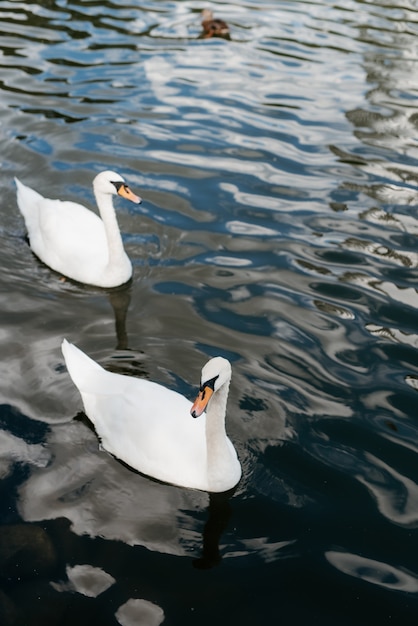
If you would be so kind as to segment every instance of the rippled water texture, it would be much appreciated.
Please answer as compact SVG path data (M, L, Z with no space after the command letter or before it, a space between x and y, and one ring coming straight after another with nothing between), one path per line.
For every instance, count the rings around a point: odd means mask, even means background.
M50 0L40 3L0 2L1 261L0 460L0 622L6 626L98 623L125 626L168 624L416 625L418 584L417 327L418 9L412 1L213 2L214 13L230 25L231 40L199 39L202 1L113 2ZM160 484L130 470L104 451L82 413L81 400L66 371L59 347L65 336L110 370L156 380L193 398L203 362L215 353L228 357L233 366L227 425L243 465L243 479L228 499ZM109 292L64 281L32 256L15 200L14 175L47 197L69 198L94 207L91 180L102 169L118 170L144 199L140 207L117 201L118 221L135 271L131 284Z

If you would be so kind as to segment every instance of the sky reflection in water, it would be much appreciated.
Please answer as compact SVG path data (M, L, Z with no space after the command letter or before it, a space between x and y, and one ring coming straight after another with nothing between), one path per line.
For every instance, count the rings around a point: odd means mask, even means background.
M189 1L122 4L56 0L41 5L4 2L0 7L2 41L0 63L3 202L0 251L2 274L0 474L3 480L2 525L16 527L25 522L43 526L56 551L56 563L36 580L5 582L5 595L15 608L34 597L55 598L41 623L57 623L59 599L73 598L73 620L99 612L104 624L213 622L258 623L279 612L285 622L330 624L415 623L417 583L416 391L417 387L417 141L417 14L415 4L300 2L214 3L215 14L230 23L232 41L199 40L201 3ZM192 397L204 359L219 352L233 361L233 379L228 407L228 430L242 461L245 475L234 495L220 503L203 494L159 484L131 471L101 450L94 432L79 418L80 399L65 370L59 347L64 335L111 370L154 379ZM13 175L50 197L70 198L94 207L91 182L97 170L120 170L145 200L139 208L118 203L118 220L135 270L132 284L113 294L62 281L30 254L15 199ZM205 583L195 574L207 567Z

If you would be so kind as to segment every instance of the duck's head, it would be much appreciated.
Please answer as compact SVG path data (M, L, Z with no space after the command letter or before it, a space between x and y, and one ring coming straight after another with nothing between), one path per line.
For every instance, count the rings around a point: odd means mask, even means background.
M211 9L206 8L202 10L201 18L202 16L202 22L213 20L213 13Z
M214 357L208 361L202 369L201 378L201 383L198 395L191 409L191 415L194 417L199 417L205 410L213 394L222 387L225 383L229 383L232 371L231 366L228 360L222 357Z
M140 197L133 193L121 175L115 172L108 170L100 173L94 178L93 183L94 192L101 194L119 195L139 205L142 201Z

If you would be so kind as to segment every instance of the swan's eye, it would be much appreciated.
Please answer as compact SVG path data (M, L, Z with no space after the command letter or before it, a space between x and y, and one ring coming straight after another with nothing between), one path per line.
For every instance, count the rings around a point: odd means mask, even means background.
M205 387L209 387L213 392L214 390L214 389L216 381L219 377L219 375L218 375L213 378L203 383L200 390L203 394L204 393Z
M117 182L111 181L112 183L115 187L118 193L120 191L118 190L122 187L126 188L128 186L122 181L115 181Z

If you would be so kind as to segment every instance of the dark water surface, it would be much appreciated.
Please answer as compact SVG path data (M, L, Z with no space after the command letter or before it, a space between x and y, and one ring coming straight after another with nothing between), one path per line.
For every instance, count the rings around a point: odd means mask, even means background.
M326 625L417 624L418 614L418 295L417 190L418 168L418 8L413 0L246 2L213 3L215 14L230 23L232 41L198 39L203 0L114 2L49 0L39 4L0 0L1 263L0 458L0 623L6 625L98 624L102 626L239 624ZM245 473L234 495L221 497L160 484L130 470L99 448L97 437L81 414L81 400L66 371L59 347L65 336L109 369L159 381L193 398L203 362L215 353L228 357L234 366L228 410L228 431L239 452ZM63 281L31 255L15 200L14 175L48 197L68 198L94 206L91 181L102 168L120 171L145 201L138 207L118 200L118 219L135 272L131 285L109 292Z

